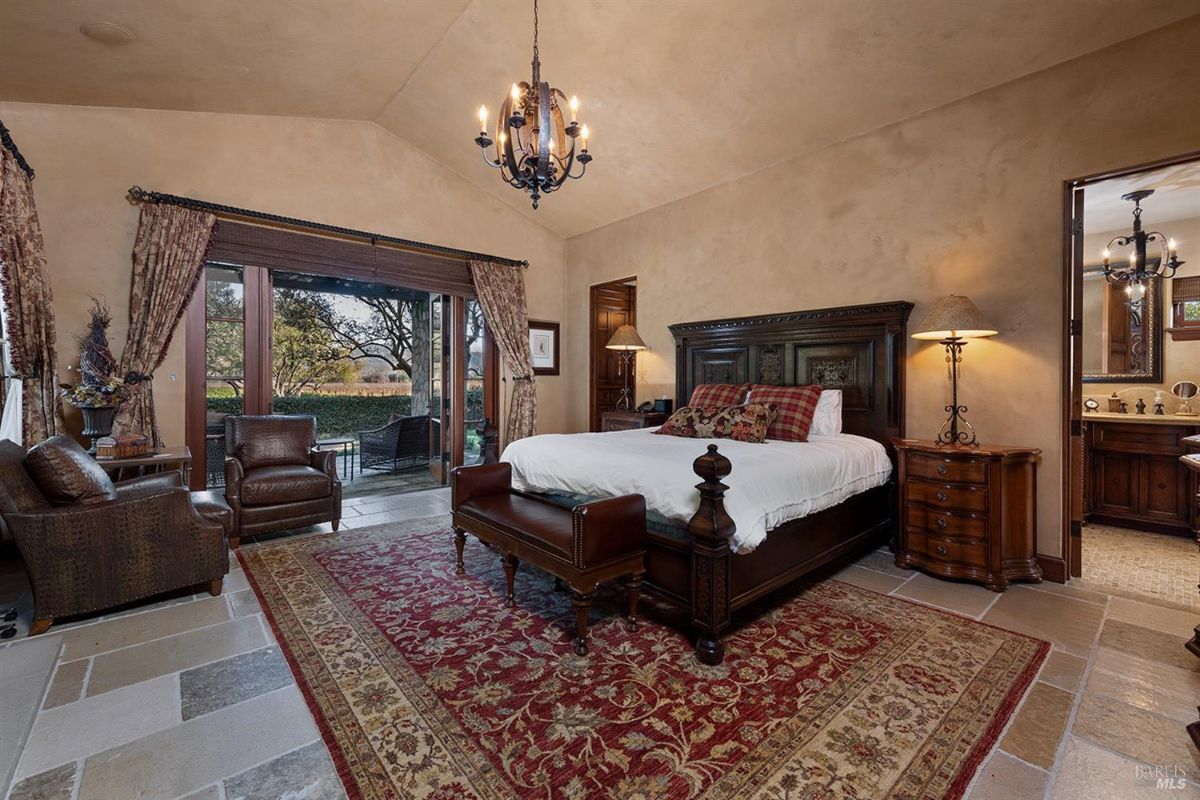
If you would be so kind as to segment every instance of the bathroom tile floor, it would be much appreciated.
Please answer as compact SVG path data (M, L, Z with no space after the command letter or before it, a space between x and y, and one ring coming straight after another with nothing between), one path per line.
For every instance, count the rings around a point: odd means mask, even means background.
M1086 524L1082 534L1082 576L1077 582L1081 588L1090 588L1136 599L1143 598L1200 612L1200 593L1196 590L1200 579L1200 549L1195 540L1185 537L1144 532L1103 525Z
M250 800L333 800L344 797L327 752L243 574L235 566L222 597L186 596L50 629L61 648L17 764L16 783L6 800ZM1183 727L1196 718L1200 687L1200 661L1182 649L1200 616L1156 603L1114 595L1095 586L1017 585L1000 595L974 585L947 582L897 568L889 552L878 549L835 574L835 578L1050 640L1053 648L1036 681L967 792L967 800L1200 798L1200 760ZM347 501L346 528L448 514L448 491L438 491ZM12 640L0 653L0 665L45 637ZM1169 792L1155 787L1157 776L1186 778ZM0 716L0 742L13 736L8 717ZM0 605L15 593L12 580L0 584ZM28 600L24 598L22 624L27 626Z

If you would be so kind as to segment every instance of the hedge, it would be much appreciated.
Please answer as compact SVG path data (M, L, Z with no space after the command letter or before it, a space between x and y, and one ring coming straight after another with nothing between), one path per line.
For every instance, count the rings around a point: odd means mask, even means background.
M406 395L384 396L348 396L306 394L297 396L275 396L272 402L273 412L280 414L309 414L316 417L318 438L330 438L349 435L384 425L391 414L407 415L411 407L411 397ZM206 401L208 412L219 414L239 414L242 410L242 397L215 397L209 396ZM483 416L483 389L469 389L467 393L467 419L477 419Z

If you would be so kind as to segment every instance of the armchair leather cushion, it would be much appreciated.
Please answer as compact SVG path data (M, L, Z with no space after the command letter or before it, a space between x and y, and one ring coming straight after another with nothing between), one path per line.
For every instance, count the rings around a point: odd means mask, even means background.
M238 459L245 470L278 465L308 465L310 461L309 452L315 442L316 422L314 417L302 415L268 415L264 416L231 416L226 418L226 444L230 454Z
M103 469L78 443L66 436L59 435L50 438L34 446L27 454L26 465L39 489L54 505L94 504L108 502L116 499L117 493L113 483Z
M307 465L277 465L247 470L241 483L240 500L244 506L261 506L302 501L329 496L331 492L331 480L327 474Z

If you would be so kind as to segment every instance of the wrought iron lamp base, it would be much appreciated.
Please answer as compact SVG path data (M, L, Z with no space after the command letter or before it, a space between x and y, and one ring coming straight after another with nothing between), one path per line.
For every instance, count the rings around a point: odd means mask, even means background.
M962 348L966 345L961 337L951 337L940 341L946 348L946 358L949 368L952 386L952 402L944 408L950 414L939 430L936 441L939 446L958 446L975 447L979 445L974 428L964 417L968 408L958 403L958 366L962 359Z

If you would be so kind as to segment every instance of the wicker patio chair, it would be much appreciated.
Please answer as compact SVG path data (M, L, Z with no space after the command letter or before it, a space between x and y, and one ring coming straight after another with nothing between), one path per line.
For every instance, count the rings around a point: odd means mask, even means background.
M430 445L429 441L430 419L427 415L417 416L403 416L393 415L385 425L375 429L358 432L361 469L373 469L389 471L397 471L427 464L430 460Z

